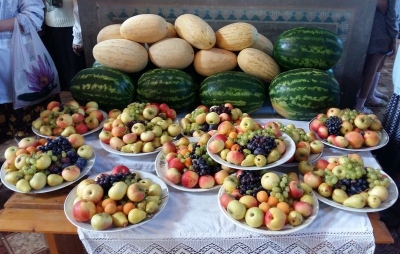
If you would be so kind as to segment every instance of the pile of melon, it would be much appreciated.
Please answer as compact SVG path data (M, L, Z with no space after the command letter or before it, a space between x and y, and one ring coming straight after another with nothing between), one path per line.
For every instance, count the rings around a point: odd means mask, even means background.
M190 111L198 104L209 106L224 103L230 103L237 107L248 109L247 114L256 111L262 106L269 94L273 106L277 112L286 118L304 120L322 108L336 106L338 91L334 76L317 73L319 79L314 79L314 72L309 70L298 77L291 75L274 82L283 69L310 68L330 69L340 58L342 44L333 42L338 38L335 34L323 29L307 28L300 34L291 29L283 33L274 44L266 37L259 33L252 24L245 22L234 22L221 27L215 31L205 20L193 14L184 14L177 17L173 24L156 14L140 14L127 19L121 24L108 25L99 31L96 44L93 49L93 56L96 61L93 67L103 81L96 80L96 84L91 84L86 74L73 80L71 91L74 99L101 101L101 97L106 98L105 103L117 100L118 89L111 90L115 83L119 82L119 77L114 76L110 78L103 73L104 67L130 75L133 84L128 88L133 101L162 103L167 101L175 105L176 112ZM280 90L297 78L316 80L321 84L326 84L326 89L322 92L316 88L299 91L292 89ZM303 37L311 38L313 45L307 45ZM149 72L155 69L164 69L156 75ZM181 73L174 75L176 70L185 71L190 78ZM312 96L311 100L306 99L306 93ZM317 48L322 55L312 51ZM166 101L156 101L164 97ZM300 108L295 112L291 112L295 108ZM104 91L111 91L108 96ZM270 84L274 87L271 93ZM308 86L308 80L303 85ZM313 36L319 37L314 41ZM326 37L325 41L319 39ZM306 101L300 99L304 97ZM102 92L98 93L99 88Z

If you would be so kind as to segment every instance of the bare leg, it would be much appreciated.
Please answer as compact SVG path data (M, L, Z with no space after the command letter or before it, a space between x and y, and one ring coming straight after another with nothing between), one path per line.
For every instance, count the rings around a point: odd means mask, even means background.
M385 56L386 55L378 54L371 54L366 57L366 59L363 72L364 76L359 96L357 100L356 108L357 110L361 110L364 106L365 101L373 84L374 78L377 71Z
M381 93L376 89L374 89L374 96L378 98L387 98L387 96ZM381 64L378 69L377 71L377 75L379 72L379 77L380 75L381 71L383 68L385 64L385 61L387 57L387 55L385 55L383 60L382 60ZM377 81L379 84L379 79Z

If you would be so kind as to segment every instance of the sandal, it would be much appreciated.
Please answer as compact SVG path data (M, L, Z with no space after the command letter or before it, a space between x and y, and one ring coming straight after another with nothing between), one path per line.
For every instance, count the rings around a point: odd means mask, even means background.
M382 99L379 99L379 102L376 103L369 100L366 101L365 104L366 107L370 107L374 108L379 107L385 107L387 106L387 102Z
M379 98L385 101L388 101L390 98L391 97L382 93L378 93L380 94L375 94L375 97Z

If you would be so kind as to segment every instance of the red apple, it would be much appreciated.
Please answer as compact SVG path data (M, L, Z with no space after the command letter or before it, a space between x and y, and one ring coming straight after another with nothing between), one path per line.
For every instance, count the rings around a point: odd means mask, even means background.
M316 132L317 132L319 127L322 126L326 125L325 124L324 122L316 118L312 120L310 124L310 129Z
M372 147L378 145L380 141L380 134L379 136L378 132L370 130L365 130L363 136L364 140L364 144L369 147Z
M183 186L187 188L192 188L196 186L198 182L199 178L199 175L195 172L191 170L186 170L182 175L181 181L182 185Z
M178 158L174 157L176 158L172 158L169 162L168 160L168 168L175 168L181 172L182 174L185 167L186 167L184 163Z
M170 108L170 109L167 110L166 115L167 117L173 120L177 119L176 118L176 112L175 110Z
M227 206L230 201L235 199L231 194L224 192L219 198L220 203L223 208L227 209Z
M353 130L345 134L345 138L347 139L349 144L348 146L354 149L356 149L361 148L364 144L364 139L361 133Z
M235 126L229 121L224 121L218 125L217 132L218 134L227 135L231 132L236 132Z
M329 134L328 132L328 128L324 125L322 126L320 126L317 131L318 136L322 139L326 139L327 138Z
M303 177L305 183L311 187L312 189L317 188L322 182L322 177L312 172L306 172Z
M75 203L72 210L74 219L79 222L88 222L96 213L96 208L95 204L92 201L80 200L79 201Z
M122 174L128 173L130 172L129 168L126 166L121 164L119 165L114 166L114 168L112 169L110 174L115 174L124 173Z
M166 114L169 108L169 106L165 103L161 103L159 106L159 111L165 114Z
M289 186L289 195L293 198L297 199L302 197L303 195L303 190L301 185L299 181L290 181Z
M88 128L86 124L83 122L78 123L75 127L74 127L77 134L84 134L88 132Z

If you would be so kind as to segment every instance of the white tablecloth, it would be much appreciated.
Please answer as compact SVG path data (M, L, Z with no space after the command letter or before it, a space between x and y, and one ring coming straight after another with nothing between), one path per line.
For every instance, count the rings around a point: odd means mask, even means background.
M241 228L235 225L222 214L218 207L217 190L209 192L195 193L183 192L169 187L170 195L167 205L158 216L140 227L113 233L98 232L78 229L79 236L88 253L352 253L374 253L375 246L372 227L366 213L348 212L331 207L321 202L318 215L311 225L295 233L276 236L258 234ZM102 149L97 138L97 133L86 138L87 142L95 148L96 156L96 161L91 174L97 174L109 170L118 163L122 163L133 169L155 173L154 164L155 154L139 157L128 157L111 154ZM334 150L327 147L324 151L324 155L338 153ZM372 156L368 151L361 156ZM278 168L286 171L294 169L286 168ZM295 126L305 123L295 122Z

